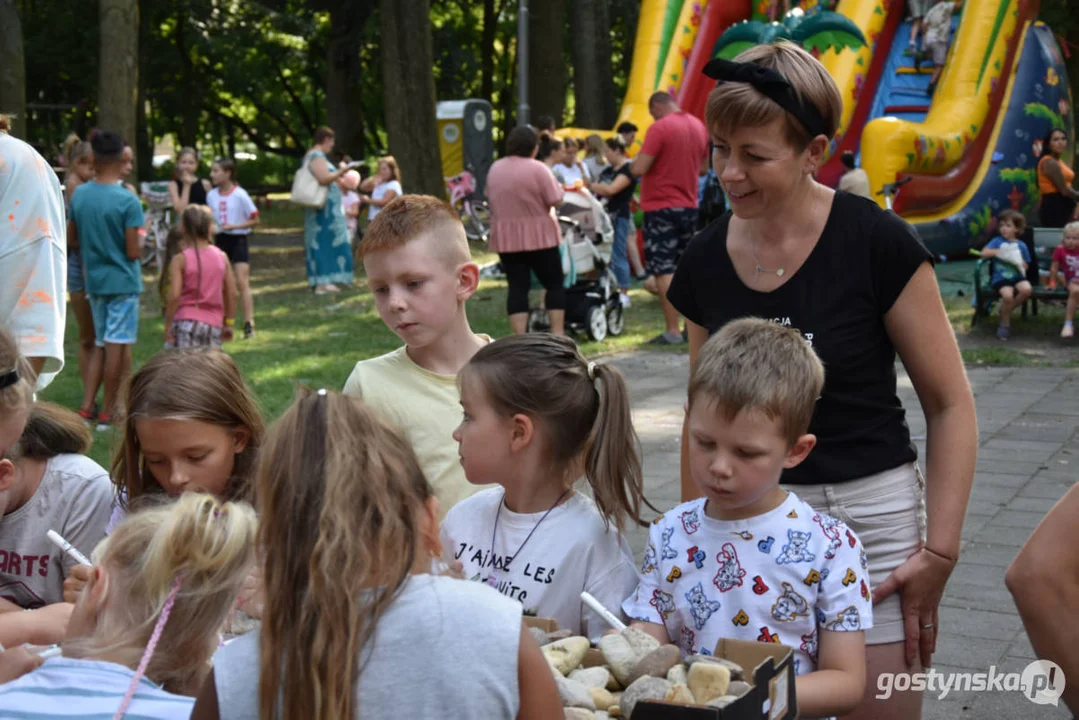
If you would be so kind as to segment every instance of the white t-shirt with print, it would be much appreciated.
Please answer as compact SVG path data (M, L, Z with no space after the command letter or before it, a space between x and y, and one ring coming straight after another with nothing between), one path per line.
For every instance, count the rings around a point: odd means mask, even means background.
M479 492L454 506L447 514L442 524L441 535L447 551L462 564L465 578L489 583L506 596L519 601L525 610L538 616L557 619L559 626L597 641L610 627L580 600L580 592L587 591L618 616L621 602L637 583L635 564L628 544L613 525L607 529L593 499L575 491L540 522L546 512L518 514L503 506L504 488L496 487ZM492 540L496 515L498 519L497 533Z
M0 132L0 325L12 332L21 353L26 357L40 357L46 360L37 381L37 390L44 389L64 366L64 340L67 284L66 227L63 192L56 175L46 160L29 145L5 132Z
M69 571L78 562L47 539L49 529L56 531L87 557L104 537L112 506L113 486L105 469L86 456L66 453L48 460L39 487L24 505L0 518L0 596L24 608L31 609L63 601L63 582Z
M697 499L670 510L652 526L638 587L621 605L627 616L666 626L670 638L686 653L711 653L720 637L779 643L795 649L795 673L804 674L816 670L818 630L857 631L872 627L872 607L865 552L856 536L840 521L816 511L792 492L778 508L762 515L735 521L719 521L705 515L706 499Z
M219 188L215 187L207 194L207 204L213 213L214 219L217 225L217 232L226 232L231 235L246 235L252 232L252 228L236 229L222 231L221 227L225 225L238 225L246 222L258 214L258 210L247 192L241 186L235 185L228 193L222 193Z
M390 190L394 191L398 197L404 193L401 184L396 180L391 180L377 185L373 189L371 195L372 199L381 201ZM373 220L381 210L381 207L370 205L368 213L368 219Z

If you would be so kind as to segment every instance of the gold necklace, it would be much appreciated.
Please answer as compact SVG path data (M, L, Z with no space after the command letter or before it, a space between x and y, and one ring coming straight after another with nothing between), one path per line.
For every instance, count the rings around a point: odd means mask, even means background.
M750 227L751 239L751 249L755 262L755 283L759 285L759 278L761 273L771 273L781 278L785 273L785 268L781 266L774 269L766 268L761 264L756 252L756 234ZM819 209L820 203L819 200L814 209L815 212Z
M764 268L761 264L756 252L755 245L755 232L751 238L751 249L755 262L755 283L759 284L759 277L762 272L771 273L775 274L778 277L782 277L786 271L782 266L775 269Z

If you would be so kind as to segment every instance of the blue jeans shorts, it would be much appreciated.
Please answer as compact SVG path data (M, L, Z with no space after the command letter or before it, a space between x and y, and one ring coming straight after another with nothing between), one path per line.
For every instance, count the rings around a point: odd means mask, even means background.
M103 347L108 344L134 345L137 341L139 314L139 294L127 294L95 295L89 297L97 347Z

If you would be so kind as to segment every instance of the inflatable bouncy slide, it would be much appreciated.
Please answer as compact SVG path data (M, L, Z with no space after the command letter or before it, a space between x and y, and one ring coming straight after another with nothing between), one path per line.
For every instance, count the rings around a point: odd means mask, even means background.
M786 36L813 52L830 72L843 95L845 114L819 179L834 186L843 172L838 156L845 150L856 152L875 193L886 184L909 178L896 197L894 210L914 225L934 255L960 256L985 242L995 229L995 215L1009 207L1031 215L1039 203L1036 169L1043 139L1052 128L1064 129L1073 143L1075 115L1061 48L1050 28L1037 20L1039 0L964 0L953 18L953 34L944 73L932 98L926 93L932 68L928 61L917 67L906 51L911 29L905 0L838 0L832 13L821 8L819 0L807 0L782 23L767 23L770 0L643 0L628 88L619 119L637 124L639 142L651 123L646 101L655 90L669 91L684 109L703 118L706 97L715 84L700 71L713 56L731 57L752 44Z

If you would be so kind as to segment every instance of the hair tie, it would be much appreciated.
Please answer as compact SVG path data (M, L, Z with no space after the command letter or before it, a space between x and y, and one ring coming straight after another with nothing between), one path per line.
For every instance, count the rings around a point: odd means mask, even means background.
M587 374L589 379L593 381L595 380L595 371L597 364L593 361L589 361L587 367Z
M802 102L788 79L778 71L765 67L754 62L740 62L716 58L707 63L702 71L706 76L717 80L717 87L724 82L738 82L750 85L795 117L805 127L811 138L822 134L827 135L825 121L819 109L810 102Z
M14 385L19 382L20 377L17 368L16 368L0 375L0 390L5 389Z
M138 685L145 673L175 602L183 576L181 574L174 579L170 591L135 674L118 710L112 720L120 720L125 714L132 701Z

